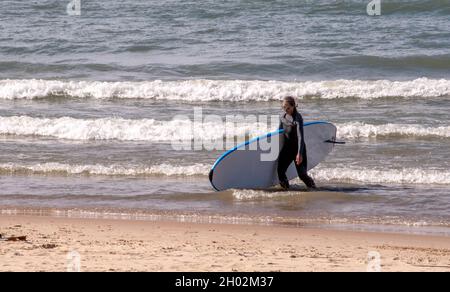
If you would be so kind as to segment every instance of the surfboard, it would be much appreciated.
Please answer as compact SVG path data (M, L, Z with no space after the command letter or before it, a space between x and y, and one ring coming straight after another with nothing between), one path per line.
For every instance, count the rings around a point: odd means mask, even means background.
M277 157L284 142L284 130L281 129L250 140L238 145L222 154L214 163L209 174L209 179L213 188L218 191L230 189L265 189L273 186L279 183L277 171L278 159L261 159L271 154ZM312 169L325 159L328 154L332 151L336 143L336 134L337 130L335 126L328 122L320 121L314 122L304 123L304 137L306 146L308 165L308 170ZM289 180L297 177L294 161L289 167L286 173ZM268 145L279 145L268 150ZM277 149L278 153L273 153L273 149Z

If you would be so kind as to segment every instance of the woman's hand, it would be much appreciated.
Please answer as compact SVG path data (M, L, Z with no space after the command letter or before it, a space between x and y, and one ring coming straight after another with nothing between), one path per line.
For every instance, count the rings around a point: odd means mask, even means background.
M296 164L299 165L302 163L303 159L302 155L298 154L297 153L296 160Z

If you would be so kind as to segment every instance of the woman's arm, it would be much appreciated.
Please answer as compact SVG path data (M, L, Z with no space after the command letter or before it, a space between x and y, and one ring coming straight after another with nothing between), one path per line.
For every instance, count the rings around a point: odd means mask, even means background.
M298 146L298 154L302 154L304 149L302 145L303 145L302 141L304 124L303 125L303 120L302 116L298 113L297 112L295 119L295 120L297 124L297 128Z
M302 154L304 149L303 148L304 143L302 143L303 131L304 125L302 116L298 113L297 112L295 119L297 124L297 128L298 146L298 151L296 159L296 164L299 165L303 162L303 159Z

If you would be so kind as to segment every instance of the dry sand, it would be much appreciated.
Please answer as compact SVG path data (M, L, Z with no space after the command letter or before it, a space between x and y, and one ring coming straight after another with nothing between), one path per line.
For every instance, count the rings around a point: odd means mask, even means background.
M376 258L368 259L368 252L378 252L381 257L381 271L450 271L450 237L444 237L339 231L271 226L209 224L166 222L79 219L27 216L0 216L0 232L4 237L26 235L28 242L14 242L0 241L0 271L66 271L69 261L66 255L73 250L80 253L81 271L366 271L368 262L376 268Z

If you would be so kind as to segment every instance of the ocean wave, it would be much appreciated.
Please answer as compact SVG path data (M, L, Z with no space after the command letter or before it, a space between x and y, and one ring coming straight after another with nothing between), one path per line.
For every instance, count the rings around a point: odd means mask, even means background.
M287 191L278 192L261 190L241 189L232 189L230 191L234 199L241 201L260 199L265 199L284 198L289 197L298 196L297 192Z
M50 118L41 118L25 116L13 116L11 117L0 117L0 135L50 137L60 139L88 141L93 140L145 141L156 142L170 142L199 140L204 141L213 141L222 139L254 137L264 134L275 129L270 124L259 122L254 123L245 121L230 124L214 122L206 122L199 124L189 120L176 119L168 121L149 119L140 119L134 120L118 118L78 119L70 117ZM386 124L376 125L357 122L336 124L338 131L338 138L350 140L364 138L403 137L421 138L425 137L440 138L450 138L450 126L443 126L429 127L418 124Z
M190 141L194 139L205 140L213 140L226 138L243 137L247 135L252 137L260 135L269 131L266 123L238 123L233 127L226 127L226 123L206 122L198 125L191 120L176 119L169 121L163 121L151 119L144 119L134 120L119 118L77 119L71 117L51 118L38 118L26 116L13 116L11 117L0 117L0 135L31 136L51 137L60 139L77 140L109 140L132 141L168 142L185 141Z
M342 168L344 167L326 169L319 167L310 171L310 175L318 182L319 188L321 183L337 183L392 184L425 184L446 185L450 184L450 172L446 171L414 168L394 169L390 169L380 170L364 168ZM289 191L246 190L234 189L230 191L234 199L239 200L255 200L281 198L296 196L295 187ZM303 185L298 178L292 182ZM326 194L321 194L320 197L326 197ZM312 194L317 197L317 193ZM336 198L336 194L332 197Z
M344 167L326 169L319 167L310 171L310 175L317 181L319 186L321 182L340 183L353 183L376 184L427 184L446 185L450 184L450 172L439 170L431 170L415 168L391 169L380 170L363 168L342 168ZM250 190L244 190L234 189L230 191L234 199L243 201L248 200L255 200L281 198L296 196L298 192L288 191L282 191ZM303 185L297 178L294 182ZM326 197L326 194L321 194L320 197ZM312 194L317 197L317 193ZM336 198L335 194L332 198Z
M347 183L358 182L358 183L379 184L430 184L450 184L450 172L445 170L413 168L391 169L385 169L381 170L377 169L359 168L350 167L346 168L341 167L324 169L319 167L311 171L311 175L316 179L321 181Z
M48 162L50 163L28 164L6 163L0 164L0 174L7 175L53 175L68 176L72 175L101 176L183 176L200 176L206 178L212 165L199 163L188 165L175 165L167 163L155 165L107 165L97 164L89 165ZM450 184L450 172L445 170L433 169L410 168L392 169L379 169L351 167L325 168L320 166L310 171L314 179L320 182L351 183L380 184L427 184L446 185ZM245 197L253 196L252 192L256 192L254 196L258 196L258 191L249 191L245 193ZM289 193L284 192L281 195L287 196Z
M252 101L272 101L280 100L287 95L294 95L301 99L312 98L330 99L345 98L375 99L380 98L450 97L450 80L442 79L435 79L421 78L410 81L394 81L382 80L374 81L350 80L290 82L272 81L214 80L158 81L130 82L69 81L43 80L0 80L0 99L33 99L57 97L106 99L117 98L161 100L173 100L189 102L227 101L231 102Z
M349 123L337 124L338 132L338 136L342 139L374 138L381 137L418 137L416 138L425 137L450 138L450 126L427 127L419 124L389 124L375 125L356 122Z
M136 165L132 166L114 165L103 165L99 164L91 165L84 165L56 163L26 164L7 163L3 164L0 164L0 174L17 175L17 174L28 175L61 175L65 176L70 175L79 175L118 176L203 176L208 174L210 166L202 164L196 164L185 166L180 165L162 164L150 166L144 166Z

